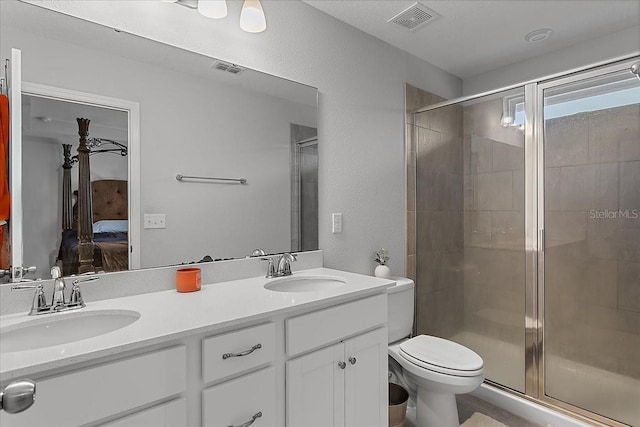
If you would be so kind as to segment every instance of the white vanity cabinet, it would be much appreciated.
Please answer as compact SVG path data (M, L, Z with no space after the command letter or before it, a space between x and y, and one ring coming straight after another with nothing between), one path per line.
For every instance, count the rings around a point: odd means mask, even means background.
M184 392L186 388L186 346L176 346L103 364L55 376L36 380L36 400L34 405L26 411L18 414L0 413L0 426L5 427L70 427L90 424L95 425L101 420L108 419L113 420L119 414L126 414L138 408L145 408L146 412L140 414L135 418L129 414L130 420L123 419L121 424L115 423L106 425L119 426L166 426L187 425L185 405L168 405L168 401ZM155 410L148 410L156 406Z
M300 353L308 349L322 347L286 362L286 414L288 427L326 427L333 426L364 427L387 426L387 356L386 295L378 295L287 320L287 347L289 352ZM309 328L305 332L304 324L309 324ZM325 345L335 341L337 337L338 343ZM341 339L351 334L351 338Z

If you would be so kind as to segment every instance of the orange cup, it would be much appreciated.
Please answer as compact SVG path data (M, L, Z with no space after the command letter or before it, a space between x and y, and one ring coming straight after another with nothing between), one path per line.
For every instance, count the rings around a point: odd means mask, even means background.
M199 291L201 288L201 272L200 268L184 268L176 270L176 290L179 292L190 292Z

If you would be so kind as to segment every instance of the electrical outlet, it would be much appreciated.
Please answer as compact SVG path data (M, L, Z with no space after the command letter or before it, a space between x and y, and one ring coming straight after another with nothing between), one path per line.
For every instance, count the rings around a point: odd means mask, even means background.
M342 213L332 213L331 218L332 216L332 233L335 234L342 233Z
M144 214L144 229L162 229L166 228L166 214Z

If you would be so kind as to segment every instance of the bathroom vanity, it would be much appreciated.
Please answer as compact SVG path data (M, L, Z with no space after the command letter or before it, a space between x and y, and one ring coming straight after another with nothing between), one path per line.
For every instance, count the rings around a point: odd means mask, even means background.
M387 288L393 281L323 268L295 272L286 280L257 277L211 284L194 293L179 294L172 290L92 302L77 312L31 316L24 313L1 316L3 338L26 323L45 323L51 335L57 335L55 318L72 321L81 329L97 318L140 316L129 324L107 333L58 345L23 350L20 343L7 340L13 347L0 353L0 380L2 388L17 378L29 378L37 382L36 403L22 414L0 413L0 423L3 427L26 426L191 426L331 426L383 426L387 424ZM313 287L324 280L331 283L325 288L301 292L296 288ZM270 284L284 290L265 289Z

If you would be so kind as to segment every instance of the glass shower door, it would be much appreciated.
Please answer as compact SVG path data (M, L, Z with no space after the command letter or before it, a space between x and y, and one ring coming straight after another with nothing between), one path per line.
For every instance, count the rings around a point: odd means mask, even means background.
M544 104L543 116L544 182L544 322L543 387L545 398L561 404L565 403L635 426L640 418L640 272L640 80L625 68L603 74L569 78L540 86Z

